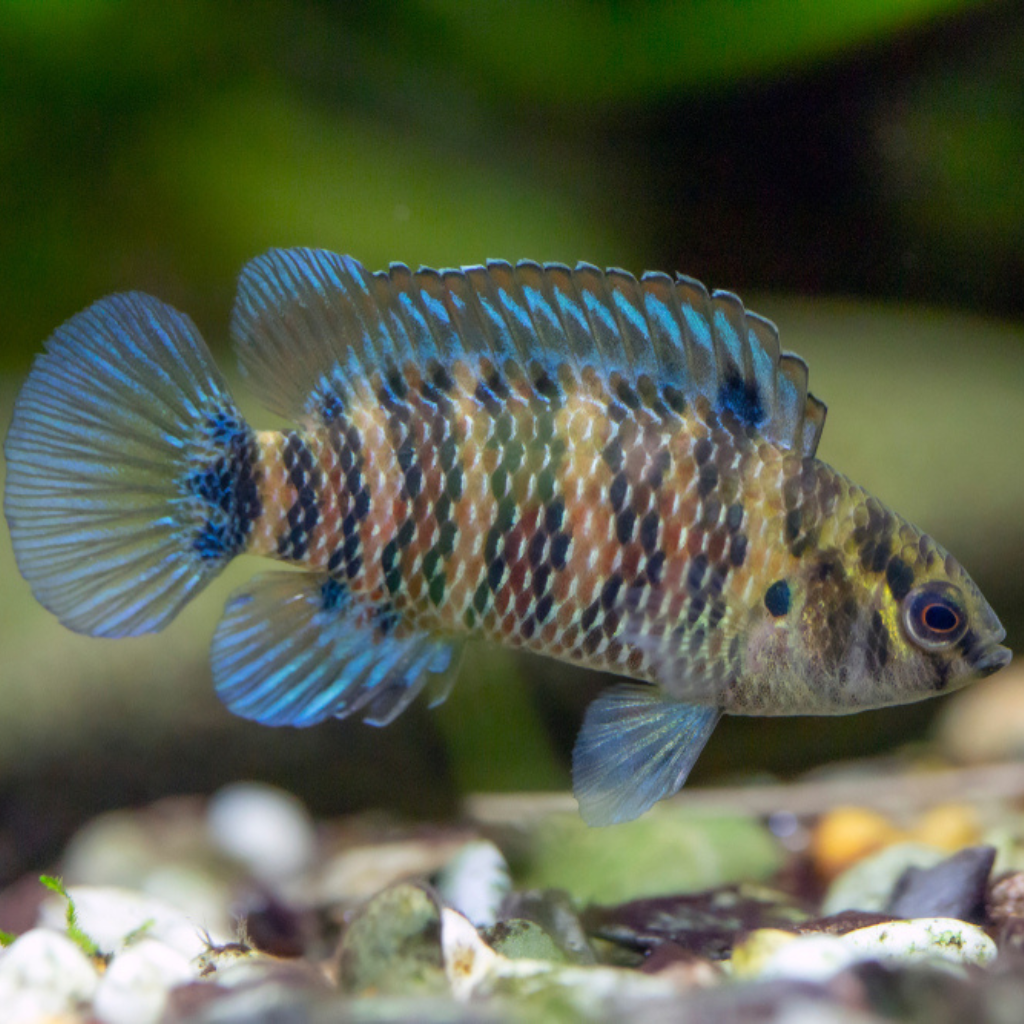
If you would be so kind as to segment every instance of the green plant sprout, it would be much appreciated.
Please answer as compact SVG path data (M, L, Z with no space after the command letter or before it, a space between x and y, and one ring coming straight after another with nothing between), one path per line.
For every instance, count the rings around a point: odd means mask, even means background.
M74 902L67 891L61 878L56 876L40 875L40 882L48 889L64 898L66 902L66 925L68 937L77 944L87 956L96 957L101 955L97 944L79 926Z

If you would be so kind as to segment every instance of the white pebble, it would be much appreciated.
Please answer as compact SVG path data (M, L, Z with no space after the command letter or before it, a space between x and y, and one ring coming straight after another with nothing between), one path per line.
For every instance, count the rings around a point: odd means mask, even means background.
M476 840L466 844L441 871L436 881L436 888L446 903L467 917L476 928L492 927L497 921L501 905L511 890L511 880L508 866L500 850L490 840Z
M208 831L212 843L224 853L245 865L255 878L271 884L284 882L305 870L313 861L316 851L316 837L313 821L303 804L291 794L261 783L236 783L221 789L211 798L207 816Z
M503 958L484 942L468 919L461 914L448 908L443 908L441 912L441 942L445 969L454 998L461 1001L469 999L480 984L489 977L495 966Z
M204 932L211 923L189 918L185 913L163 900L133 891L111 887L73 886L67 889L76 909L79 928L106 954L116 953L124 949L129 940L143 937L158 940L175 949L187 959L192 959L208 948ZM41 923L55 930L64 930L66 902L63 898L54 897L44 902L41 912ZM225 935L213 933L211 937L214 942L230 941Z
M92 962L74 942L62 934L41 927L25 932L0 954L0 1004L3 1020L8 1024L27 1024L73 1011L91 1000L98 984L98 973Z
M960 964L985 965L995 958L997 951L995 943L981 928L953 918L920 918L888 922L855 930L843 936L843 941L862 958L911 962L943 960Z
M93 1015L103 1024L154 1024L162 1019L170 990L178 985L185 984L197 978L199 973L180 952L160 942L144 939L130 946L113 959L99 984L94 998Z
M850 966L858 959L856 952L837 936L822 934L800 936L781 946L768 956L760 967L756 977L763 979L784 979L814 981L824 981Z

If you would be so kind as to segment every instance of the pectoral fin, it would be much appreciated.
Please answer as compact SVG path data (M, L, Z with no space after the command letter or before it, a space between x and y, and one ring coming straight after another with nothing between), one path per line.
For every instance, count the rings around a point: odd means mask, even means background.
M593 827L632 821L658 801L679 791L722 714L717 707L682 703L666 695L659 687L641 684L619 684L603 692L588 708L573 753L573 787L583 819Z

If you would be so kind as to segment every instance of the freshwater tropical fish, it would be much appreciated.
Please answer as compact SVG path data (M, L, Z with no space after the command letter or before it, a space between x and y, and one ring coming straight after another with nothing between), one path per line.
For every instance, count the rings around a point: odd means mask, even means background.
M230 597L212 644L215 689L231 711L264 724L306 726L359 712L375 726L390 722L428 683L436 702L451 688L463 642L478 638L628 677L590 704L574 751L573 784L584 819L595 825L629 820L680 788L722 713L754 715L836 714L915 701L955 689L1008 663L1004 629L968 575L936 542L814 456L827 410L807 389L807 365L779 347L776 329L727 292L709 293L691 278L526 262L412 272L402 264L374 274L350 257L300 249L271 251L243 268L231 326L244 377L267 407L296 423L294 430L259 431L244 421L193 322L161 301L137 292L106 297L65 323L48 341L18 399L7 441L6 511L18 566L40 602L73 631L118 638L158 631L235 556L249 552L305 569L258 576Z

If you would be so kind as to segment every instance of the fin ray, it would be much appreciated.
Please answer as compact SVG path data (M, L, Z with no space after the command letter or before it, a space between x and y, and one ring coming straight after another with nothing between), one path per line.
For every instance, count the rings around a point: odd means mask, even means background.
M645 274L640 280L621 270L602 271L582 262L571 270L562 265L490 260L486 265L439 272L424 267L413 274L402 263L372 275L354 259L315 249L273 250L251 262L242 272L232 325L242 365L261 398L276 411L308 421L323 417L332 397L343 403L356 381L411 358L424 367L436 360L487 358L502 368L510 359L526 373L534 362L550 371L565 363L577 370L588 365L603 373L618 372L635 382L644 374L660 385L672 385L689 401L703 395L714 409L730 411L744 427L755 428L778 446L810 453L820 436L824 407L807 392L806 365L797 357L780 353L775 326L746 310L736 296L719 290L712 294L691 277Z
M617 824L635 819L660 800L674 794L682 786L722 714L717 707L686 704L673 700L655 686L643 684L618 684L602 692L588 707L573 753L573 786L583 819L591 826Z
M147 294L129 293L106 297L71 319L51 336L20 394L5 445L8 469L4 501L17 563L39 601L73 630L99 636L123 636L158 631L219 571L244 540L238 496L232 493L229 509L218 512L187 486L192 472L219 459L235 467L242 454L229 446L244 447L249 435L194 324L184 315ZM222 548L199 549L200 536L205 528L222 530ZM221 438L218 424L233 423L231 438Z
M418 632L383 636L375 623L375 606L350 594L339 581L325 574L277 572L256 577L230 597L213 639L212 660L215 687L222 701L237 715L269 725L309 726L333 717L343 718L369 706L367 721L384 725L399 714L435 674L447 672L453 660L451 641ZM324 598L328 587L332 587L330 600Z

